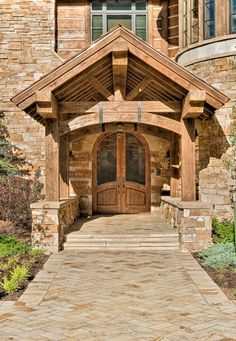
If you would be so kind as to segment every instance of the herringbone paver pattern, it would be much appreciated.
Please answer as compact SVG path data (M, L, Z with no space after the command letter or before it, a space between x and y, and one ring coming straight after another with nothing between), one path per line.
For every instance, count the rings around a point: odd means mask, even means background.
M106 341L155 341L159 340L168 341L202 340L211 341L236 341L236 305L228 300L225 296L202 269L189 253L183 253L176 251L155 252L143 251L65 251L52 255L18 302L0 302L0 341L11 340L31 341L35 340Z

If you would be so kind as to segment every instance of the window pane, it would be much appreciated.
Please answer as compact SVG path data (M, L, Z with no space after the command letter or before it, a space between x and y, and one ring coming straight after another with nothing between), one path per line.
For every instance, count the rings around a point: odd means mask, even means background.
M136 10L146 10L146 1L141 0L137 0L136 3Z
M231 25L231 29L232 33L236 33L236 15L234 15L232 16Z
M92 24L93 28L102 28L103 24L102 23L102 16L100 15L93 15L92 20Z
M236 33L236 0L231 0L231 31L232 33Z
M136 18L136 30L135 32L137 36L138 36L144 40L146 40L146 16L144 15L137 15Z
M146 16L144 15L137 15L136 18L136 27L139 28L146 28Z
M103 32L101 29L93 29L92 32L92 40L94 41L98 39L102 36Z
M199 27L198 10L198 0L191 0L191 35L191 43L195 43L198 42L199 38Z
M215 1L213 0L205 0L204 3L204 23L205 21L204 28L204 38L207 39L215 36Z
M234 14L236 13L236 0L231 0L231 13Z
M93 15L92 18L92 39L93 41L99 38L100 38L103 33L103 27L102 16L100 15Z
M112 134L108 136L101 142L97 154L97 183L98 185L103 184L109 182L116 181L117 158L116 145L117 135L116 134Z
M143 145L137 140L135 136L132 135L127 133L126 136L126 180L129 181L139 183L145 185L145 151Z
M131 16L121 15L108 15L107 18L107 30L109 31L111 28L120 24L131 30Z
M92 3L92 10L102 10L102 2L101 2L97 0L93 0Z
M119 1L113 0L107 0L107 10L115 10L113 11L122 10L131 10L131 0L117 0Z

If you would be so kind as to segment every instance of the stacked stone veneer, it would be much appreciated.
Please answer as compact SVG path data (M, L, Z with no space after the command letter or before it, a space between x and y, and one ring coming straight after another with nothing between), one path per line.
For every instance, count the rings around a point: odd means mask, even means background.
M200 200L207 203L211 203L215 214L224 217L232 217L233 213L232 210L231 189L233 184L232 175L226 168L225 160L232 159L230 154L231 148L230 136L232 135L232 126L235 122L236 102L236 56L230 56L198 62L194 64L185 66L191 71L227 95L231 99L223 108L219 109L211 119L206 121L196 120L196 128L198 135L199 144L198 149L198 156L199 162L198 166L199 172L199 196Z
M38 248L42 248L52 252L61 250L63 248L64 238L65 234L73 223L78 217L79 211L78 198L72 198L64 201L58 202L47 202L43 201L31 204L32 214L32 243L33 247Z
M183 202L178 198L162 197L161 206L161 214L164 219L171 224L172 227L176 229L180 236L180 241L183 249L187 249L191 251L197 251L207 247L212 244L211 231L211 224L212 218L211 205L206 203L200 202Z
M61 61L54 51L55 38L55 0L2 0L0 8L0 98L0 111L5 113L5 123L8 129L11 141L16 147L16 152L20 157L26 161L25 167L28 169L36 169L40 167L44 174L44 127L36 122L23 112L18 109L9 99L26 88L34 82L57 66L61 64Z

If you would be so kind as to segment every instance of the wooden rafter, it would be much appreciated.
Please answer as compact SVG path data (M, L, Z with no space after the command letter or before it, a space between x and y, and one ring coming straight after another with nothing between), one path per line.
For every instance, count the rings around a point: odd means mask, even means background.
M127 78L128 58L128 48L127 44L123 41L118 41L113 45L112 56L113 80L113 85L115 100L120 100L125 99L126 95L126 82Z
M145 86L146 87L151 83L152 79L149 77L145 77L137 86L130 91L130 93L126 96L126 100L132 101L130 100L132 100L143 91L144 88L145 90Z
M40 90L51 91L55 92L75 78L80 76L98 62L110 55L113 54L113 68L115 91L124 99L125 90L128 55L127 51L129 50L129 61L133 54L141 66L141 62L145 69L150 67L153 73L151 77L157 75L162 75L163 79L172 85L176 83L176 89L183 89L183 96L190 90L200 90L206 92L206 103L214 109L218 109L230 99L222 93L171 60L167 57L136 37L129 31L122 27L118 27L104 36L93 44L86 50L82 52L47 75L22 92L15 96L12 100L20 109L24 110L36 102L36 92ZM120 42L117 46L122 44L127 47L123 50L123 57L115 58L120 52L116 48L116 42ZM175 92L166 87L170 94ZM121 61L120 65L116 64L116 59ZM118 71L123 75L119 80ZM144 77L148 75L144 73ZM73 90L73 87L69 90ZM179 96L174 98L180 98Z
M89 79L88 77L88 81L99 93L110 101L112 101L114 98L113 94L100 82L94 77L90 77Z

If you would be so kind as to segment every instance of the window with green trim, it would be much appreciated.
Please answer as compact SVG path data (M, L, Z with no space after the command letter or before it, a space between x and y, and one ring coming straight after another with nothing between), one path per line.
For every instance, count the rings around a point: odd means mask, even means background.
M144 40L148 39L147 38L147 4L145 0L138 0L134 1L130 0L108 0L106 1L92 0L91 5L91 33L92 41L96 40L103 34L109 31L111 28L120 24L126 27L134 32L138 36Z

